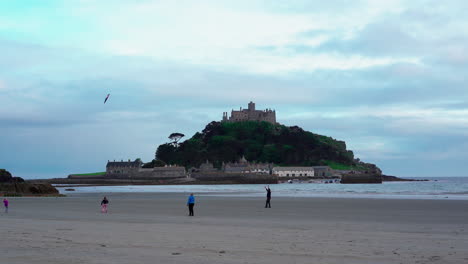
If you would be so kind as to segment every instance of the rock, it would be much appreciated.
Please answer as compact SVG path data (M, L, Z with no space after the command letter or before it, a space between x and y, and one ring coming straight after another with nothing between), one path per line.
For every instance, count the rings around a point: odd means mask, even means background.
M386 175L382 175L383 182L384 181L429 181L426 179L407 179L401 178L394 176Z
M8 171L4 169L0 169L0 183L4 183L17 182L17 183L21 182L25 182L23 178L19 177L12 177L11 173Z
M30 195L38 196L47 195L59 195L58 190L50 184L44 183L39 184L35 184L24 182L20 183L11 183L0 183L0 194L7 195L15 196Z
M351 174L346 174L342 175L340 183L345 184L381 184L382 182L382 176L381 174L371 173L352 173L354 174L349 173Z
M4 169L0 169L0 183L7 182L11 182L13 177L12 176L10 172Z
M28 183L24 181L21 177L12 177L11 173L4 169L0 169L0 194L3 195L13 196L32 195L59 195L58 190L49 183Z
M13 182L22 183L26 181L22 178L20 177L13 177L12 180Z

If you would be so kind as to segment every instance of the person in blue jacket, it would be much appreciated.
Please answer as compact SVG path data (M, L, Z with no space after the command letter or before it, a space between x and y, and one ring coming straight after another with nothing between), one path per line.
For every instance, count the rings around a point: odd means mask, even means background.
M193 210L195 203L195 198L194 196L192 192L188 198L187 205L189 208L189 216L194 216L194 212Z

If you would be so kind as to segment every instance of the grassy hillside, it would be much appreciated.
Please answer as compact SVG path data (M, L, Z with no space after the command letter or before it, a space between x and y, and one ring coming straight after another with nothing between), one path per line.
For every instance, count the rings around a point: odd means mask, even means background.
M207 160L214 163L218 168L223 162L236 161L243 156L249 161L264 162L269 162L285 166L302 166L325 165L343 169L356 167L353 152L346 149L346 143L329 137L308 132L296 126L292 127L264 122L246 121L233 123L221 122L213 122L207 125L202 132L198 132L191 138L178 145L167 143L159 146L156 153L157 158L169 164L177 164L189 167L197 167Z
M79 176L96 176L103 175L107 172L94 172L96 173L92 173L76 174L72 174L70 175Z

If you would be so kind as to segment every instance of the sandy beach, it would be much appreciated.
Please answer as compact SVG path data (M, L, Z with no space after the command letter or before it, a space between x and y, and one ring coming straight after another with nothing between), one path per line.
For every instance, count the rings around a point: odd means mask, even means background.
M345 263L349 264L412 263L468 263L468 201L375 199L307 198L272 198L272 209L264 209L264 198L196 196L195 217L189 217L186 202L186 194L122 193L109 195L110 205L108 214L100 214L99 205L103 194L74 194L68 197L52 198L10 198L10 214L0 213L0 263L126 263L331 263Z

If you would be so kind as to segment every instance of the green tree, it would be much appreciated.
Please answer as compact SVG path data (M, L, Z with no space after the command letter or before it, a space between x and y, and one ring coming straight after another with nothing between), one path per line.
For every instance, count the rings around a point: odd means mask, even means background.
M196 133L193 137L179 144L180 137L172 142L160 145L156 152L156 159L160 159L168 164L176 164L188 167L197 167L203 162L208 159L218 166L223 162L238 161L243 155L250 161L267 162L290 166L313 165L322 165L326 160L349 166L355 165L353 152L346 149L345 142L336 140L330 137L315 134L304 130L297 126L289 127L283 125L264 122L246 121L244 122L211 122L200 132Z
M176 133L171 133L168 138L172 141L172 144L176 146L178 145L178 141L183 137L185 136L185 135L181 133L175 132Z
M143 166L143 168L147 168L162 167L166 166L166 163L164 161L160 160L153 159L151 162L147 163L146 162Z

